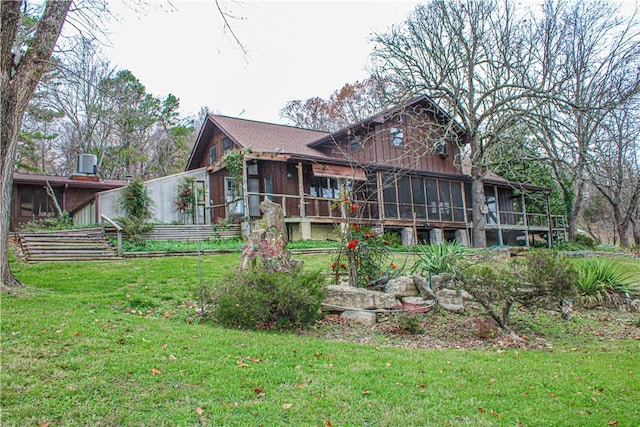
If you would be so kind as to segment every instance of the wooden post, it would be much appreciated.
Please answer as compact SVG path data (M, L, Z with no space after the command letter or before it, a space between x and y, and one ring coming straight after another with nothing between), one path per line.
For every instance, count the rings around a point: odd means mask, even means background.
M493 186L494 196L495 199L496 215L498 230L498 242L500 246L504 245L502 233L501 220L499 201L498 195L497 186Z
M250 218L249 207L248 186L247 167L247 163L243 156L242 163L242 186L243 198L244 210L243 208L245 220L249 220Z
M298 170L298 186L300 206L300 216L304 218L306 215L306 207L304 191L303 168L302 162L298 162L297 168Z
M529 248L529 241L528 224L525 201L524 192L522 192L521 195L521 209L523 217L524 230L525 236L525 246Z

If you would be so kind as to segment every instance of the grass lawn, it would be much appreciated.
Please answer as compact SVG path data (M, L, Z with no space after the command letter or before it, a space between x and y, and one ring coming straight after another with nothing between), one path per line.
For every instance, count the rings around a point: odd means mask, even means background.
M329 341L293 333L231 331L198 320L198 262L196 257L168 257L105 262L38 264L12 263L15 275L31 286L28 297L1 296L1 425L6 426L46 425L215 426L552 426L640 426L640 340L583 341L580 345L554 345L553 350L419 350ZM202 257L203 283L208 284L239 264L239 253ZM328 255L305 255L306 268L328 268Z

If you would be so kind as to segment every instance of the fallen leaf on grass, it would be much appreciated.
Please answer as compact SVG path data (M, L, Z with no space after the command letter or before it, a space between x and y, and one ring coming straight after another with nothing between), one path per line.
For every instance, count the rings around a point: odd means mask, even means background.
M174 355L169 355L168 358L170 360L177 360L177 357Z
M611 425L618 425L618 421L616 420L611 420L606 424Z
M323 424L326 427L332 427L332 423L328 420L325 420Z
M286 410L290 409L293 405L294 404L288 403L282 405L282 408Z
M161 369L157 368L152 368L151 370L152 376L158 375L162 372Z
M480 407L479 406L478 411L481 413L485 413L486 411L484 408Z
M370 390L366 389L368 390L365 390L361 393L364 395L370 394Z
M196 410L196 411L198 415L202 415L204 412L204 411L201 407L197 407Z

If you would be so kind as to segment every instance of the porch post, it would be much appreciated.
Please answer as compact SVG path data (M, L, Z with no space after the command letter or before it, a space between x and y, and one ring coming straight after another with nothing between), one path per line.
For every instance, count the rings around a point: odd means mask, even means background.
M244 217L247 222L250 218L249 207L248 185L247 170L247 163L243 156L242 161L242 186L243 198L244 210L243 208L244 213Z
M495 200L496 212L497 221L498 233L498 242L501 247L504 243L503 240L501 222L501 217L497 186L494 185L493 188Z
M297 166L298 172L298 185L300 208L300 215L302 218L306 217L306 207L304 191L303 172L302 162L298 162Z
M524 229L525 239L525 246L529 248L529 242L528 223L526 211L526 206L525 202L524 191L522 191L521 194L521 207L523 218Z
M385 218L384 201L382 185L382 177L381 172L378 171L376 174L377 178L378 205L378 212L379 220L384 221Z

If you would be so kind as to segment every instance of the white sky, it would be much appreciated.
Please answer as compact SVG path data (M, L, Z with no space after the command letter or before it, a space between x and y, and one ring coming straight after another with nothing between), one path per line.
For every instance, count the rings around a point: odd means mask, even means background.
M385 32L392 24L403 22L418 2L401 0L393 1L244 1L222 0L221 4L241 19L229 20L234 32L249 52L247 59L223 31L223 22L213 0L174 0L150 3L143 13L135 13L118 2L110 2L108 6L122 16L120 21L111 23L109 37L113 48L104 48L114 67L130 70L153 96L163 97L170 93L179 97L183 115L196 115L202 106L208 106L214 113L282 124L279 113L287 101L317 96L325 98L343 85L367 78L365 69L372 46L369 40L373 31Z

